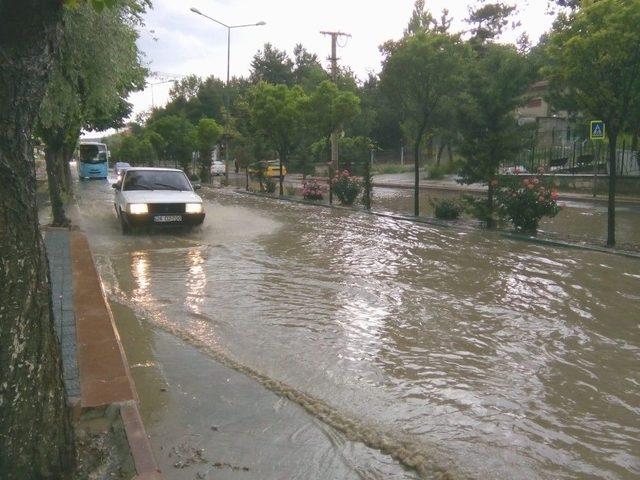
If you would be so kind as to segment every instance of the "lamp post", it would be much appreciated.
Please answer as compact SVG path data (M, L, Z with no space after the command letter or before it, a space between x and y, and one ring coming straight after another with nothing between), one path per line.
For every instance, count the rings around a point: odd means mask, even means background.
M255 26L261 26L266 25L266 22L260 21L256 23L233 25L228 25L203 13L197 9L192 7L190 11L206 18L226 28L227 30L227 64L226 85L227 89L229 87L230 73L230 37L231 29ZM229 151L228 130L226 135L225 136L225 178L227 185L229 182ZM230 105L229 104L229 92L225 96L227 111L227 116ZM225 127L228 129L228 119L225 123Z

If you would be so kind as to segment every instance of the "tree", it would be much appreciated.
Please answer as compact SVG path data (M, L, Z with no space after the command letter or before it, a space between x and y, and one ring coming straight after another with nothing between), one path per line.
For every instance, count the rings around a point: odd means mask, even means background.
M53 225L62 226L68 223L62 205L60 190L67 191L65 168L77 143L81 128L102 130L108 128L121 126L123 119L131 113L131 106L126 100L129 93L143 88L146 71L140 64L139 53L136 46L137 34L134 27L139 21L135 4L122 2L112 8L98 12L89 5L82 5L74 9L66 9L64 15L65 30L58 61L53 71L39 116L38 132L45 144L45 154L53 216ZM94 28L99 23L100 29Z
M180 98L188 100L197 95L202 85L202 81L197 75L189 75L178 81L175 81L169 92L170 99L173 100Z
M185 117L174 115L170 115L162 117L150 124L148 128L152 131L160 135L165 141L165 146L161 156L164 159L173 161L176 165L180 165L186 171L192 159L192 154L196 147L196 134L195 127Z
M451 115L451 112L443 112L444 99L457 94L462 85L461 77L464 58L468 56L464 47L458 37L435 31L419 32L395 42L389 42L380 48L385 56L381 78L381 89L390 101L400 106L403 120L403 128L413 142L415 167L414 206L414 214L419 216L419 183L420 147L425 137L432 135L439 124L443 114Z
M287 165L289 155L296 145L300 138L300 128L304 118L304 113L308 98L302 89L298 86L290 88L285 85L272 85L261 82L253 90L250 102L251 108L251 120L261 134L269 139L274 148L278 151L280 163L280 183L279 195L283 196L283 182L282 167Z
M329 138L332 132L337 131L341 126L355 118L360 112L360 99L352 92L340 90L333 82L326 80L319 85L310 97L309 102L309 112L308 117L310 123L322 137ZM335 169L339 165L334 165Z
M255 85L261 81L273 84L284 84L290 86L294 83L293 63L285 51L281 51L273 47L270 43L266 43L263 50L259 51L253 58L251 62L251 80Z
M70 418L66 405L59 348L53 326L51 295L46 257L39 229L35 193L36 189L33 135L36 117L45 94L50 73L55 61L63 10L62 3L43 0L16 0L0 2L0 164L0 281L0 410L0 471L7 480L42 478L66 478L73 464L74 451Z
M323 68L318 59L317 55L309 53L301 44L297 44L294 48L294 67L293 74L295 84L301 86L305 92L311 92L323 81L329 79L329 75Z
M501 35L509 23L509 17L515 12L516 7L512 5L508 5L501 2L484 4L475 9L470 11L470 15L466 22L474 25L471 31L473 37L471 42L477 42L481 44L487 41L492 40Z
M519 54L513 46L494 44L488 44L479 49L470 65L468 73L467 94L461 98L458 123L462 139L458 148L464 159L461 172L462 183L486 182L488 186L488 195L487 200L488 212L494 212L495 179L500 165L509 160L522 148L522 138L520 128L515 117L515 109L523 100L523 96L533 77L525 56ZM491 224L493 218L488 216L487 221Z
M219 125L216 121L210 118L202 118L198 123L196 131L196 140L199 153L199 157L201 170L200 179L204 182L210 180L211 158L212 151L222 136L223 131L223 127Z
M609 179L607 247L615 247L616 150L618 136L628 128L630 118L638 118L640 108L640 28L640 3L636 0L584 0L581 7L568 16L561 15L554 25L554 30L550 37L547 52L548 65L543 70L551 82L552 96L573 104L577 109L605 122L609 143L608 159Z

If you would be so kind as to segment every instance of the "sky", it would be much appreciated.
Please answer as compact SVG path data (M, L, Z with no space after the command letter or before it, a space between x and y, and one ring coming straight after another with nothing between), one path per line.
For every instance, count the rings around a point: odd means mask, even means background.
M228 25L266 22L265 26L231 29L230 76L248 76L252 57L268 42L292 56L293 47L300 42L309 52L317 54L325 68L329 68L330 38L319 31L340 31L352 35L339 41L338 55L340 64L351 68L359 78L364 79L369 72L378 73L381 68L381 57L378 47L387 40L400 38L411 16L414 0L159 0L153 0L153 7L145 16L145 26L140 29L139 48L144 55L144 62L151 71L160 73L149 78L147 88L130 96L129 100L133 105L133 116L154 106L163 106L167 101L171 83L158 83L192 74L204 77L213 75L225 80L227 64L227 29L190 11L191 6ZM505 35L504 41L514 41L525 30L534 43L551 26L552 18L547 12L547 0L521 0L517 2L519 12L517 18L523 25ZM460 31L468 27L462 20L468 15L468 7L477 3L472 0L426 0L426 7L435 17L439 17L443 8L447 8L454 19L451 30Z

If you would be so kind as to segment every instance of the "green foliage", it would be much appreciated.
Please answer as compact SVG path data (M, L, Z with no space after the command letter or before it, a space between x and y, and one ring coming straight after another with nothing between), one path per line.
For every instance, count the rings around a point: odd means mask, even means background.
M136 43L137 35L135 26L147 2L133 2L114 2L111 8L98 10L87 4L64 10L65 35L61 44L59 57L51 76L44 101L38 116L39 133L50 146L54 143L75 143L82 128L89 130L101 130L112 127L119 127L131 111L131 106L126 100L130 92L142 89L147 71L142 65Z
M342 205L352 205L357 198L362 188L362 182L356 177L351 175L346 169L341 172L337 172L332 179L332 189L334 193L338 198Z
M469 195L462 195L461 200L466 212L470 214L474 218L488 224L493 224L494 220L494 207L488 203L487 198L479 198Z
M268 193L274 193L276 190L276 183L272 178L268 177L266 177L264 181L264 190Z
M341 165L344 165L347 170L354 171L353 166L357 166L369 162L370 152L374 147L374 145L371 139L367 137L357 136L359 137L345 137L339 138L339 148Z
M350 92L339 90L335 84L328 80L320 83L310 97L308 103L309 119L315 130L321 135L327 137L341 125L345 124L357 116L360 112L359 99L356 95Z
M434 164L428 165L427 170L427 174L428 172L427 178L431 180L438 180L444 178L446 171L445 167L441 165Z
M536 177L528 177L523 179L520 185L504 187L498 190L497 195L499 210L503 215L511 221L517 230L530 233L535 233L538 227L539 221L545 216L554 217L560 209L556 202L557 192L544 186L544 179L541 175Z
M434 213L436 218L441 219L451 220L458 219L461 214L464 210L464 206L458 202L454 200L448 199L429 199L429 203L431 204L434 209Z
M164 139L164 148L161 157L178 163L186 170L192 159L192 153L196 147L196 129L186 118L179 116L172 115L159 118L148 126L149 130L154 132Z
M561 15L555 24L547 46L547 64L542 73L549 78L551 91L550 97L554 105L576 111L582 111L606 122L609 134L616 135L624 131L628 126L629 119L640 116L640 58L637 47L640 43L640 3L636 0L583 1L583 6L567 16Z
M515 108L522 102L522 96L533 78L525 57L517 52L513 46L489 44L482 47L477 53L468 70L467 94L462 97L459 110L462 139L458 149L464 160L460 173L463 183L488 182L496 176L499 165L513 158L522 147L522 129L518 125L514 115Z
M434 31L420 31L405 37L399 41L385 44L382 49L385 56L381 78L381 89L390 102L400 106L403 118L403 128L414 145L416 154L426 132L434 132L445 116L451 116L451 111L446 110L444 99L458 94L462 85L462 70L464 59L468 57L468 53L458 37Z
M253 83L265 82L271 84L282 84L290 86L294 84L293 62L289 57L285 51L281 51L274 47L270 43L266 43L263 49L256 54L251 62L251 79Z
M300 128L304 120L304 114L307 102L307 97L303 90L299 87L290 88L283 84L275 85L261 82L252 89L249 101L251 120L258 133L268 140L277 151L282 162L286 166L289 155L300 139Z

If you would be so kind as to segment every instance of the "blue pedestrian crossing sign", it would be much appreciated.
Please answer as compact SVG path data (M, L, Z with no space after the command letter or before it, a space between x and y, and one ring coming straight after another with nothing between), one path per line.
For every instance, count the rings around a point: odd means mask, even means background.
M590 140L604 140L605 136L605 125L603 121L599 120L595 120L590 122Z

